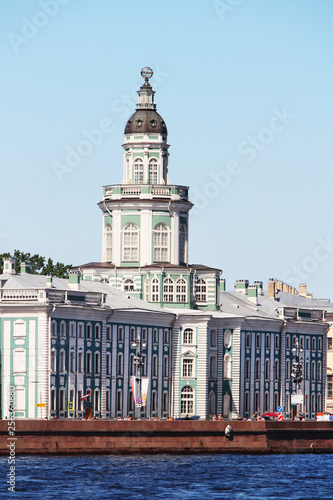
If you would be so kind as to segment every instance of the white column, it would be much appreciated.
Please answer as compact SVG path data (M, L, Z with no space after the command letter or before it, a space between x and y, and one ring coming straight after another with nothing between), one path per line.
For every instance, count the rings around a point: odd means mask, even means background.
M148 265L152 263L152 213L151 209L141 210L141 220L140 243L140 266Z
M114 210L113 213L112 236L112 251L113 259L112 257L113 262L116 266L120 266L121 262L121 210Z
M177 265L179 264L179 212L174 211L172 212L171 223L171 263Z

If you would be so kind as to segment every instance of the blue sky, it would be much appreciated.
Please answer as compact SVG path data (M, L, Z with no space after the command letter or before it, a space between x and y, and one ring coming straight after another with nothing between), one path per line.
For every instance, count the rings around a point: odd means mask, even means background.
M0 137L2 202L0 224L0 252L18 249L51 257L55 260L75 265L101 259L101 215L97 204L102 197L102 185L120 183L122 176L123 127L135 108L136 92L142 82L140 69L148 65L156 71L152 82L158 111L167 123L170 147L169 177L172 183L190 185L190 198L197 205L190 219L190 261L221 268L230 291L236 279L264 280L274 276L295 285L303 281L317 297L332 298L333 239L331 194L333 145L332 134L333 3L327 0L220 0L119 1L95 0L11 0L0 5L0 24L2 73L0 92L2 114ZM90 131L108 123L102 140L77 161L77 165L57 176L53 165L64 163L68 152L74 150Z

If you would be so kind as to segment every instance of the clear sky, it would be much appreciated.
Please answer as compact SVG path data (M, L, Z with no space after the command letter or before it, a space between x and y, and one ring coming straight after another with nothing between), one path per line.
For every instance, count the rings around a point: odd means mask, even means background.
M0 126L1 188L0 253L17 249L46 256L65 263L76 265L101 259L102 219L97 203L102 199L102 185L119 183L122 178L122 145L124 124L135 109L136 91L142 83L140 68L150 66L155 72L152 82L158 111L167 123L170 145L169 176L172 183L190 185L190 199L195 203L190 224L190 262L221 268L230 291L236 279L263 280L266 288L268 278L277 277L295 285L303 281L317 297L333 299L332 156L333 1L325 0L170 0L166 2L129 0L125 2L108 0L11 0L0 4L1 68L0 93L2 118ZM69 167L65 157L100 124L109 124L100 141ZM59 164L68 168L59 174Z

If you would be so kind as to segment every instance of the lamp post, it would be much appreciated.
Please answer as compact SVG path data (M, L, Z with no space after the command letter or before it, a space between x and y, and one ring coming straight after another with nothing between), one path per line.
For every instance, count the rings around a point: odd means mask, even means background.
M136 419L137 417L137 412L136 407L141 408L138 411L140 417L142 402L141 385L142 369L144 364L143 360L143 356L140 350L146 348L146 342L141 340L141 333L139 328L135 340L131 342L131 347L137 351L134 357L135 379L135 384L139 384L139 390L138 392L139 396L135 402L135 406L134 413ZM137 403L137 401L138 400L141 402Z
M302 368L302 364L300 361L300 355L303 351L299 344L299 343L297 338L296 341L293 348L292 347L292 352L294 356L292 367L292 373L291 375L296 385L296 393L297 395L301 394L300 391L300 386L303 379ZM299 414L299 403L297 403L297 418Z

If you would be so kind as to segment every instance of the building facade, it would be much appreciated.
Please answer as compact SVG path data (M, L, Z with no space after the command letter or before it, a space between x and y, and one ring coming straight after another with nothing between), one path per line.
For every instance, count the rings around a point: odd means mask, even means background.
M4 260L4 272L0 277L0 294L1 416L7 415L9 387L16 388L16 418L78 418L82 417L113 418L128 416L159 418L197 415L205 419L221 413L224 418L249 417L256 412L262 414L283 407L287 418L294 416L293 394L299 391L303 397L302 409L307 419L324 409L330 389L326 390L327 366L327 324L325 314L329 304L302 296L300 292L276 280L270 280L266 294L261 281L237 280L233 291L228 291L220 269L189 263L189 216L192 204L188 198L188 186L172 185L169 180L169 159L166 124L156 110L153 90L149 82L151 71L146 67L142 72L144 82L140 89L136 110L126 123L124 134L123 179L120 184L104 186L103 200L99 203L103 218L102 261L85 264L72 269L69 281L30 274L28 266L22 266L21 274L15 274L13 259ZM300 347L303 379L297 388L292 375L296 344ZM148 382L148 391L139 391Z

